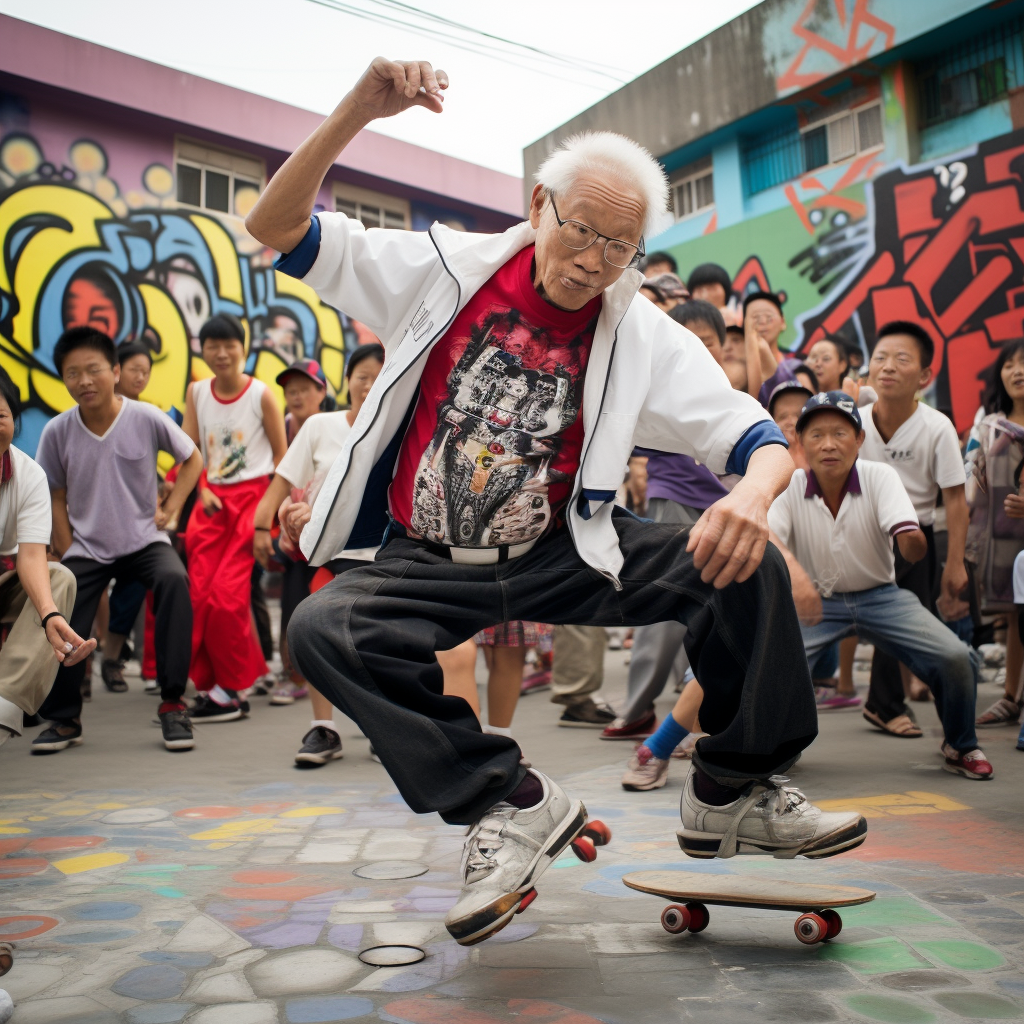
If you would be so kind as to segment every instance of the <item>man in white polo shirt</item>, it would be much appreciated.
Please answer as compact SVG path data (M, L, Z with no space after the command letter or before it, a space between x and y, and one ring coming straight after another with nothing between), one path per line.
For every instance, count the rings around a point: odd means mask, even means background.
M915 594L925 608L932 612L936 559L933 529L938 492L942 490L947 526L947 561L940 581L945 598L957 599L969 583L964 559L968 514L965 492L966 475L957 432L947 416L917 399L917 394L931 382L934 342L918 323L897 320L880 327L869 365L869 381L878 394L877 401L863 411L864 439L860 459L886 463L896 470L913 504L928 547L925 557L913 565L896 552L896 585ZM877 650L872 663L871 680L864 716L877 727L904 739L922 736L906 704L899 661Z
M47 696L61 661L69 666L80 662L96 647L96 640L83 641L68 625L77 589L74 575L59 563L47 561L46 550L51 534L51 504L45 472L12 443L20 416L20 393L8 374L0 367L0 619L13 624L0 652L0 745L13 736L21 735L24 714L35 714Z
M814 625L801 624L806 656L812 666L824 648L849 635L859 635L912 669L931 688L946 737L942 749L945 770L974 779L992 778L992 767L978 748L974 725L977 678L976 654L924 608L915 595L895 585L893 539L907 562L918 562L926 556L927 544L911 501L893 468L884 464L857 459L865 435L855 401L844 392L834 391L816 395L803 409L796 426L810 470L797 469L787 490L773 503L768 515L770 530L795 574L800 566L813 580L822 600L822 618Z

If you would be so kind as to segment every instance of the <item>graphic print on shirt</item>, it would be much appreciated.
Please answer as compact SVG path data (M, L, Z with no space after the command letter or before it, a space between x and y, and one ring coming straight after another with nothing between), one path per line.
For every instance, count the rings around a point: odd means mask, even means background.
M515 544L541 537L551 520L550 484L568 479L565 473L552 469L562 442L559 435L576 421L582 405L583 379L589 348L583 341L593 333L593 323L566 345L555 345L545 331L534 328L517 310L491 305L473 325L468 339L458 339L450 350L454 365L437 408L437 428L417 467L412 496L412 528L430 541L470 547Z
M207 430L206 445L209 475L221 482L227 482L234 476L242 472L246 466L246 446L243 431L228 424L213 423Z

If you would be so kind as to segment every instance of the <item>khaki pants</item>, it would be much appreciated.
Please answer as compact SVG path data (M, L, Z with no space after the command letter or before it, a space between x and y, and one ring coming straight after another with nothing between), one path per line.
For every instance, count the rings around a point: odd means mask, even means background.
M20 736L22 727L21 712L34 715L47 697L57 672L59 664L40 624L40 618L24 590L16 572L0 573L0 621L13 622L10 633L0 652L0 724ZM56 608L70 621L77 589L75 576L60 563L49 562L50 584Z
M553 637L552 694L550 699L554 703L569 706L585 703L603 684L604 655L607 642L606 630L599 626L555 625Z

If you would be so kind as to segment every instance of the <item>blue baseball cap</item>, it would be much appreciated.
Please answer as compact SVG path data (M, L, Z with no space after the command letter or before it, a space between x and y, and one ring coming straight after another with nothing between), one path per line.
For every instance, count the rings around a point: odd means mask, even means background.
M854 425L858 432L863 429L862 422L855 399L841 389L816 394L805 404L797 421L795 429L798 433L804 429L807 423L816 413L824 411L832 411L844 416Z

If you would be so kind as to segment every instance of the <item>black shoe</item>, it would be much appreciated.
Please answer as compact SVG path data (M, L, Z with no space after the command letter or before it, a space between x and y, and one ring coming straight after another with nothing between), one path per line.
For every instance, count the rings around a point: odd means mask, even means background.
M216 702L205 693L201 693L196 698L189 715L192 720L203 722L224 722L238 720L243 717L243 706L246 702L233 701L229 704L225 705ZM246 704L245 712L249 711Z
M23 728L29 728L41 725L43 720L38 714L34 714L30 715L26 713L23 713Z
M322 726L314 726L303 738L302 745L299 751L295 756L295 763L302 764L324 765L327 761L343 757L341 738L332 730Z
M603 729L613 723L616 719L615 713L605 705L598 705L592 699L588 698L584 702L566 708L558 722L558 726L570 727Z
M158 715L162 731L165 748L169 750L190 750L195 746L191 721L184 705L179 703L163 703L158 710Z
M120 661L107 659L103 659L101 663L101 677L106 687L110 692L117 693L127 692L128 687L123 675L123 668Z
M70 746L82 744L82 729L81 724L73 721L54 722L35 738L31 746L31 754L40 754L58 752L63 750Z

